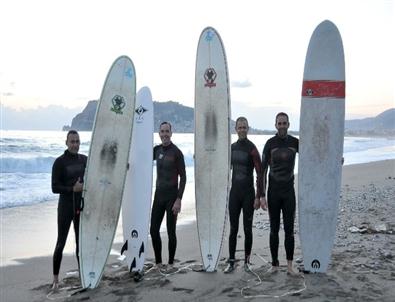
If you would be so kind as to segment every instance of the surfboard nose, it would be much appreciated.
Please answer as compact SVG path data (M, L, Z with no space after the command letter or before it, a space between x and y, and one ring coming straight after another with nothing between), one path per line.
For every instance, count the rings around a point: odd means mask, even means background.
M335 24L329 20L325 20L318 25L313 32L309 43L305 61L304 76L303 75L304 80L315 80L338 81L345 81L345 72L344 53L342 39L339 31Z

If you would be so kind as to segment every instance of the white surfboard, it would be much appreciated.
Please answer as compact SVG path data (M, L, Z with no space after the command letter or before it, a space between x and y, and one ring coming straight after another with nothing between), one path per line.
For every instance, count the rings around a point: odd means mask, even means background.
M304 265L304 270L312 272L326 272L329 264L336 231L340 195L344 131L345 103L345 67L342 40L337 28L331 21L323 21L315 30L312 35L307 52L304 71L301 106L298 181L298 193L300 236Z
M136 107L134 117L133 132L129 158L129 169L126 178L125 186L122 204L122 220L124 243L120 254L125 255L128 266L130 272L142 272L147 248L152 192L153 154L153 105L151 93L149 87L143 87L138 92L136 98Z
M135 70L132 62L127 56L122 56L115 61L110 69L105 82L97 108L89 153L83 193L83 209L81 213L79 240L80 270L81 281L84 288L95 288L99 284L112 244L118 221L127 169L132 132L132 124L135 107L135 99L136 85Z
M229 191L230 167L230 99L228 74L226 56L220 36L215 29L208 27L201 34L198 45L196 63L195 82L195 188L197 223L200 246L204 269L208 272L212 272L216 270L220 254L224 233L227 214L227 204Z

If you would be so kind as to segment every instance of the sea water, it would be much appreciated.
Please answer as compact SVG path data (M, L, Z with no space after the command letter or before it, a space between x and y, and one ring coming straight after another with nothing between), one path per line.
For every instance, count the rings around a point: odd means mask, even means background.
M66 148L65 141L67 132L57 131L8 131L0 130L0 159L1 163L0 178L0 208L17 207L46 202L55 202L59 196L52 193L51 188L51 171L54 160L63 153ZM345 137L344 144L344 151L345 165L370 162L387 159L395 159L395 139L376 137ZM194 150L194 134L176 134L172 136L172 141L180 148L184 155L187 175L187 182L183 200L183 213L184 219L194 219L194 162L193 158ZM91 132L80 132L80 138L81 142L80 153L88 155L91 136ZM265 143L272 135L248 135L249 139L256 145L261 154ZM156 132L154 138L154 144L160 144L160 139ZM155 187L156 169L154 162L153 171L153 183ZM232 134L232 142L237 141L237 136ZM297 162L295 168L297 174Z

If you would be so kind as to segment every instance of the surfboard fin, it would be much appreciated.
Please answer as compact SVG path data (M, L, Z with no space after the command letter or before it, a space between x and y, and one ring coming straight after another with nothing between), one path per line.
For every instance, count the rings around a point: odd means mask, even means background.
M132 271L132 269L136 267L136 258L134 258L130 268L130 271Z
M139 257L141 257L141 254L145 252L144 246L144 242L143 241L139 251Z
M121 252L121 256L125 250L128 250L128 240L126 240L126 241L122 247L121 250L120 254Z

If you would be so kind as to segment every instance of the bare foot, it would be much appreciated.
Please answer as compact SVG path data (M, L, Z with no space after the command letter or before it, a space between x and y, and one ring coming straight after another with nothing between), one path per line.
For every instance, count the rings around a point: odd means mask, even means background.
M166 270L166 265L161 263L159 263L154 266L156 267L158 271Z
M274 274L278 272L279 270L279 266L272 266L269 270L268 272Z
M166 268L166 274L169 274L177 272L178 268L177 270L177 267L174 266L174 264L168 264Z
M287 275L293 276L297 276L299 274L293 270L292 262L290 261L288 261L287 270Z
M298 276L299 274L292 269L290 271L288 268L287 273L287 275L292 276Z
M59 289L59 282L58 280L54 280L52 284L51 290L54 291L58 291Z
M59 276L57 275L53 275L53 281L51 289L54 291L57 291L59 288Z

